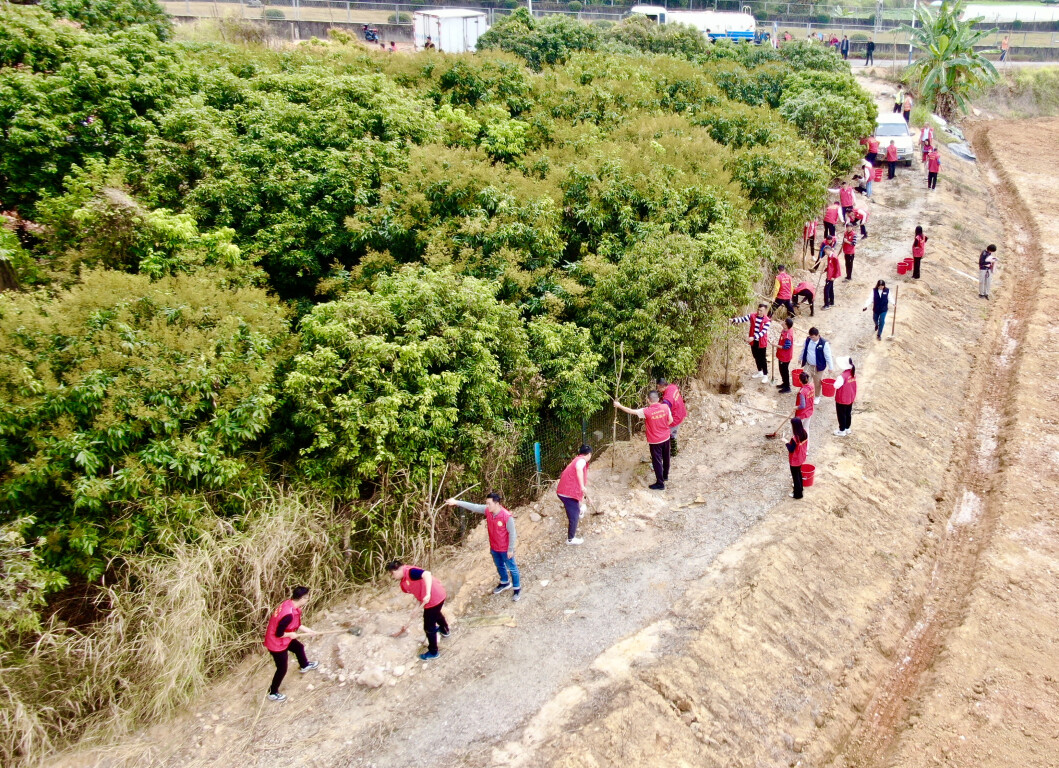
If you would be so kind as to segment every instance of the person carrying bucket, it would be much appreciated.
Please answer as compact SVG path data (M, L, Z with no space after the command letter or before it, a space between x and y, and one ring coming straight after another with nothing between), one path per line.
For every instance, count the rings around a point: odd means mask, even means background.
M807 458L808 436L802 421L796 417L791 419L792 439L785 444L789 455L789 464L793 482L793 492L789 495L795 499L803 499L803 467Z
M557 495L566 512L568 520L568 545L580 545L584 542L582 538L576 536L578 525L581 515L581 503L588 500L587 494L588 474L589 464L592 458L592 448L587 445L582 445L577 454L562 472L556 489Z
M869 300L862 310L865 311L871 306L873 313L873 321L877 339L881 340L889 305L889 292L884 280L879 280L876 285Z
M781 376L781 383L778 389L779 393L784 394L791 392L789 364L793 356L794 335L793 330L793 319L789 317L784 320L784 326L776 345L776 356Z
M673 420L669 406L662 402L659 393L654 389L647 394L648 404L644 409L633 409L625 407L616 399L612 401L614 407L628 414L643 418L645 422L645 434L649 449L656 482L648 486L651 490L664 490L670 467L670 430Z
M852 407L857 395L856 369L850 357L840 359L839 366L842 372L836 379L834 384L835 392L836 413L838 422L838 429L833 433L837 436L848 436L850 432L852 412Z

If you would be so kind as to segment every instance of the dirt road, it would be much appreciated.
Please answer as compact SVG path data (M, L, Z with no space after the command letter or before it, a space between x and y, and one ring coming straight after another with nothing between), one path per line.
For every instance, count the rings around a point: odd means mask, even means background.
M922 745L899 737L923 680L963 614L981 543L991 532L995 472L1008 458L1011 412L989 397L998 361L1017 372L1040 328L1002 323L1033 309L1008 284L1016 258L1003 262L996 307L975 298L976 255L987 241L1003 242L999 215L980 170L947 152L939 190L928 194L919 166L877 186L868 240L859 248L853 281L837 283L838 308L797 320L799 345L810 322L857 363L860 384L851 437L836 438L833 401L822 402L811 426L810 457L819 477L802 502L788 499L789 479L782 442L762 439L779 421L741 406L784 410L792 400L748 379L750 354L733 345L740 386L731 397L693 389L688 398L692 412L667 492L649 492L643 443L623 444L596 462L592 479L603 514L586 518L585 545L565 547L565 523L553 495L517 512L524 599L487 595L495 579L482 530L432 565L450 589L455 631L435 663L415 662L417 637L396 641L385 636L405 619L405 603L387 583L312 620L322 627L356 623L364 632L311 643L324 673L287 677L285 706L263 701L270 671L266 656L250 659L186 712L115 747L63 756L55 765L437 766L583 766L668 764L696 766L881 765L898 749L914 754ZM876 342L864 304L880 276L897 289L896 333ZM908 254L916 223L931 236L921 282L897 277L893 265ZM1040 575L1016 583L1029 605L1044 583ZM1019 485L1024 496L1046 480L1027 475ZM911 732L928 738L947 725L940 722ZM1054 561L1034 560L1055 579ZM1059 442L1045 442L1054 464Z

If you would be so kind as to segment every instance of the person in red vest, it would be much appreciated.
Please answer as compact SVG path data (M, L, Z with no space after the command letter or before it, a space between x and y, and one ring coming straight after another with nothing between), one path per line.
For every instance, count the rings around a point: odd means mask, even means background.
M898 160L898 151L894 141L891 140L886 150L885 159L888 165L888 179L894 179L896 174L896 167Z
M804 222L803 231L802 265L804 269L807 254L811 256L815 253L815 239L817 228L817 221L815 219Z
M841 214L841 209L837 201L831 201L826 209L823 216L824 228L824 233L825 237L836 235L836 226Z
M458 506L471 512L485 515L490 552L499 576L499 584L493 589L492 594L499 594L509 589L513 589L512 601L520 600L520 574L515 559L516 531L514 517L502 504L502 498L497 492L487 494L484 505L475 504L451 498L444 503L449 506Z
M825 275L824 298L824 302L823 309L829 309L835 305L834 281L841 275L841 267L834 247L828 249L827 254L827 262Z
M568 518L568 545L579 545L583 543L583 539L576 536L578 524L581 517L581 502L587 499L588 469L592 456L592 448L587 445L582 445L577 454L566 467L561 474L557 487L557 495L565 510Z
M854 192L848 181L843 181L839 190L839 202L841 207L841 211L843 222L848 221L848 217L854 206Z
M915 280L920 278L920 271L921 261L925 254L925 244L929 238L925 235L922 225L917 225L912 246L913 266L913 272L912 276Z
M687 410L680 388L674 383L670 383L664 378L656 378L656 387L661 396L662 402L670 408L673 420L670 429L670 449L671 457L675 457L678 452L677 438L679 427L687 416Z
M807 457L808 435L800 419L791 418L792 439L785 444L789 455L789 462L793 483L793 492L789 495L793 498L798 499L803 498L803 487L802 468Z
M437 636L439 631L443 637L449 637L449 625L443 613L443 606L447 596L446 590L441 582L433 577L430 571L405 564L398 560L393 560L386 564L386 569L394 579L399 581L401 591L413 596L423 609L423 621L428 647L425 653L419 654L419 658L425 661L435 659L439 656Z
M803 370L799 375L799 381L795 383L799 386L798 394L796 395L794 411L792 415L796 418L800 419L807 429L815 408L814 395L814 387L811 381L810 375Z
M859 225L861 239L865 239L869 236L866 227L866 222L869 216L867 208L855 207L849 215L847 222L853 224L855 227Z
M938 174L940 172L941 164L940 156L936 147L931 147L929 154L927 156L927 168L928 172L927 179L927 183L928 189L932 190L936 189Z
M786 308L788 315L793 314L794 309L792 301L793 289L793 281L790 275L786 271L785 266L781 265L778 268L778 273L775 279L774 288L774 297L772 305L769 311L770 316L775 311L778 306L783 306Z
M831 236L825 236L822 241L817 257L817 259L810 271L815 272L827 254L828 249L835 249L837 246L836 236Z
M763 383L768 380L767 356L768 336L768 328L771 318L767 313L767 304L758 304L757 313L734 318L729 322L737 324L746 322L750 324L748 339L757 370L751 377L761 377Z
M873 167L875 166L879 150L880 143L877 137L873 134L867 138L867 150L865 158Z
M839 428L833 433L837 436L846 436L850 434L852 411L852 407L857 394L856 370L851 358L847 357L840 363L841 374L835 380L835 398L837 419Z
M794 307L796 310L801 302L807 303L810 308L810 316L814 316L815 312L814 306L815 288L810 282L802 281L795 287L793 295L793 301Z
M286 700L286 695L279 692L279 688L286 674L288 666L288 652L293 652L298 660L300 671L304 673L319 667L319 662L308 660L302 643L297 639L299 634L313 635L317 633L301 622L302 608L309 602L309 587L299 586L293 589L291 599L283 601L272 614L268 623L263 643L272 656L275 663L276 669L267 698L272 701L281 702Z
M845 280L851 280L855 255L857 236L852 223L846 223L842 246L842 250L845 263Z
M644 409L631 409L624 406L617 400L613 400L614 407L628 414L645 419L645 431L656 481L648 487L653 490L664 490L670 467L670 429L673 419L669 406L661 402L659 394L656 390L650 390L647 395L649 403Z
M789 317L784 320L785 326L781 333L776 346L776 358L778 362L781 376L781 382L778 391L785 394L791 392L789 366L793 353L794 342L793 319Z

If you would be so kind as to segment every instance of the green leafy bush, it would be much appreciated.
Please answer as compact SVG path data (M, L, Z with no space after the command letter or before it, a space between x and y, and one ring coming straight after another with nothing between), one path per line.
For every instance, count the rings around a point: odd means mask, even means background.
M412 18L411 14L401 12L390 14L387 19L387 23L394 24L409 24L412 22Z
M275 8L268 8L264 10L263 16L265 19L276 20L285 20L285 15L282 10Z
M77 22L90 31L94 32L109 33L135 25L147 25L159 39L167 39L172 31L172 23L168 14L155 0L41 0L41 7L55 15Z
M477 46L479 50L497 49L511 52L523 58L532 69L539 71L545 65L563 64L575 51L598 49L600 42L600 33L595 29L562 15L548 16L541 19L533 19L525 8L520 8L493 25L478 41Z
M828 169L805 143L795 142L781 147L753 147L738 155L732 163L733 176L740 184L752 201L751 214L771 233L778 236L785 242L792 242L804 221L818 214L825 201L825 184L830 177Z

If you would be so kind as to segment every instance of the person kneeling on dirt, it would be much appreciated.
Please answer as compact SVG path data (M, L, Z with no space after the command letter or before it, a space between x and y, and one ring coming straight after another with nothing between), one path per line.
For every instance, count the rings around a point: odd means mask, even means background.
M520 574L515 559L516 531L514 517L501 503L503 498L496 492L487 495L485 505L475 504L451 498L444 503L449 506L457 506L477 514L483 514L486 520L489 545L492 557L499 576L499 583L493 590L494 595L513 588L512 601L520 600Z
M413 596L423 608L423 622L428 648L425 653L419 654L419 658L424 661L434 659L439 656L437 636L438 632L444 637L450 636L448 623L442 611L447 594L441 582L433 577L430 571L405 564L398 560L393 560L386 565L387 570L394 579L399 581L401 591Z
M658 391L650 390L647 395L649 403L644 409L631 409L624 406L617 400L613 400L614 407L628 414L637 416L645 420L645 431L656 481L647 487L653 490L664 490L670 467L670 429L673 419L669 406L661 402Z
M299 633L307 635L316 635L315 631L301 623L301 611L309 599L309 588L302 586L294 587L291 599L282 602L273 613L268 623L263 643L273 657L276 669L268 695L269 700L277 702L285 701L287 697L278 690L286 674L288 665L288 652L293 652L298 660L300 671L304 673L317 668L320 662L308 661L304 647L298 639Z
M804 281L796 286L793 295L793 306L796 311L801 303L807 303L810 309L810 316L814 316L815 312L814 306L815 290L814 286L808 282Z

